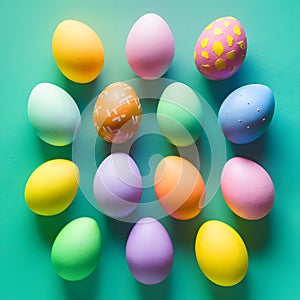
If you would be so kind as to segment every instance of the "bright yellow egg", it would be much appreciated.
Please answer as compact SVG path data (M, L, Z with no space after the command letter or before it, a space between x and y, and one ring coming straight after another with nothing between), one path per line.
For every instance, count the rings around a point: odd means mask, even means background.
M218 285L225 286L232 286L240 282L244 277L248 268L248 256L246 247L242 239L234 229L228 225L220 221L212 220L204 223L200 228L196 236L195 247L196 256L199 266L207 278Z
M100 73L104 64L104 49L101 41L97 34L90 27L83 23L75 20L65 20L58 25L54 33L52 41L52 50L57 65L61 72L69 79L77 83L87 83L93 81Z
M79 178L79 169L73 162L63 159L54 159L56 160L51 160L41 165L32 173L27 182L25 189L25 199L28 206L34 213L47 216L55 215L65 210L72 202L78 190Z

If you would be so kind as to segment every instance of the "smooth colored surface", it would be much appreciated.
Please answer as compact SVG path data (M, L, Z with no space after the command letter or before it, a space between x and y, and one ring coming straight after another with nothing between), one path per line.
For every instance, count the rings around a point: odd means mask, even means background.
M202 127L204 120L204 115L202 106L199 98L195 92L188 86L182 83L173 83L168 85L161 95L157 109L157 122L162 133L173 145L181 147L188 146L192 144L199 139L202 131Z
M208 279L217 284L223 286L232 286L240 282L244 277L248 268L248 252L242 239L236 231L225 223L215 220L211 220L204 223L200 228L197 234L195 244L195 252L199 266Z
M159 163L156 169L154 179L154 187L157 199L164 210L171 216L180 220L187 220L195 217L200 213L205 201L205 187L203 179L196 167L190 162L182 157L174 156L169 156L162 159Z
M275 108L275 103L273 94L270 88L261 84L251 84L240 87L229 94L221 105L218 115L218 119L223 132L227 139L232 142L239 144L246 144L254 141L264 134L272 120Z
M104 299L159 300L255 300L259 299L270 300L294 299L300 292L299 282L300 258L299 188L300 108L300 69L297 51L300 47L298 24L300 4L298 0L275 1L261 0L243 1L237 0L219 1L214 4L197 0L175 1L133 0L129 2L120 0L110 1L89 0L83 1L32 1L1 1L1 53L0 138L0 197L1 201L0 226L1 298L14 300L25 299L61 300ZM236 217L228 208L219 191L214 199L203 209L198 218L183 222L167 217L160 220L168 231L174 244L174 264L170 275L160 285L146 286L137 283L128 270L125 257L125 243L132 225L114 221L98 213L79 191L71 206L63 214L47 218L36 216L28 209L24 200L24 189L27 180L34 169L47 160L57 158L72 158L70 146L57 148L47 145L36 136L27 118L27 102L31 89L40 82L51 82L65 89L78 103L80 111L110 83L127 80L135 77L126 60L125 47L127 35L135 21L146 12L156 12L167 21L174 35L176 50L173 63L165 76L189 85L205 98L217 114L221 103L233 90L246 84L261 83L270 87L276 99L276 108L272 123L266 133L253 143L246 145L235 145L228 142L228 159L234 156L244 156L256 161L265 168L272 177L276 191L276 200L270 214L261 220L253 222ZM194 253L194 240L199 226L207 219L218 219L227 223L237 230L247 245L249 256L249 270L243 282L231 288L222 288L209 282L198 267ZM232 15L238 18L244 26L248 40L248 51L246 59L238 73L226 81L216 82L206 80L196 69L193 59L193 50L200 31L212 20L223 15ZM86 85L76 85L65 78L56 67L51 50L51 38L58 23L66 19L78 19L92 27L101 38L107 54L104 68L96 81ZM103 232L103 249L98 268L85 280L77 282L67 282L59 278L53 269L50 257L52 243L61 228L71 220L84 216L94 217ZM155 154L176 155L176 151L162 136L147 134L134 143L131 153L143 176L150 174L160 159L149 159ZM205 180L209 172L211 160L208 141L205 137L197 143L201 157L201 173ZM107 146L100 142L96 144L97 166L107 155ZM143 113L156 112L157 100L143 99ZM155 199L154 190L144 189L141 201Z
M122 82L116 82L105 88L100 94L94 106L93 119L95 128L99 135L106 141L116 144L125 142L132 138L138 129L141 121L142 109L138 95L132 87L126 83Z
M129 235L126 245L126 257L127 263L132 274L136 279L142 283L150 285L158 284L168 276L172 267L174 256L174 252L172 242L168 233L162 224L154 218L143 218L136 223Z
M80 126L80 113L76 103L69 94L58 86L48 83L40 83L34 87L30 94L28 101L28 116L29 120L39 137L44 141L55 146L64 146L70 144L75 138Z
M247 48L247 41L246 34L242 25L236 18L228 16L230 17L221 17L206 26L201 33L197 41L194 52L194 57L195 63L200 73L207 78L211 80L224 80L234 75L240 68L246 56Z
M169 68L173 60L175 48L173 35L171 29L163 18L157 14L149 13L142 16L136 21L128 34L126 45L126 57L131 68L135 73L137 75L146 80L152 80L161 77Z
M79 181L79 169L73 162L63 159L55 159L44 163L37 168L30 176L26 184L24 196L25 196L26 203L31 210L39 215L50 216L55 215L63 211L71 204L75 197L78 189Z
M274 201L274 186L271 178L265 169L253 161L242 157L234 157L226 163L223 169L221 177L221 191L226 202L230 209L240 217L251 220L256 220L264 217L271 211Z
M139 202L142 194L142 178L139 170L133 159L127 153L113 153L102 161L95 175L93 188L94 190L94 196L98 206L102 212L108 216L115 218L122 218L132 213Z
M77 281L85 278L93 272L99 263L101 247L101 231L96 221L91 218L83 217L74 220L67 224L58 234L53 244L51 255L52 263L57 274L64 279L72 281Z
M88 83L94 80L100 73L104 64L104 49L101 41L93 29L91 29L88 25L76 20L65 20L57 26L54 32L52 42L52 50L54 58L60 71L69 79L77 83Z

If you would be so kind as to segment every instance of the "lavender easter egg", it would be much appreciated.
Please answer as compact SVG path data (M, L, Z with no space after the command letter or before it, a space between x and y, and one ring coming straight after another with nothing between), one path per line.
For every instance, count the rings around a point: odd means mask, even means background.
M226 138L233 143L244 144L254 141L262 135L267 129L272 119L274 113L275 105L273 93L267 86L260 84L252 84L240 87L227 96L220 108L218 116L219 123Z
M222 170L221 179L221 190L226 203L233 212L242 218L250 220L255 220L260 219L267 215L272 208L274 201L274 186L270 175L259 165L253 161L242 157L234 157L227 162Z
M128 216L134 211L140 200L142 192L142 180L140 172L134 160L126 153L113 153L103 160L96 173L94 180L94 196L100 210L107 215L113 218L122 218Z
M129 64L134 73L143 79L150 80L156 79L162 76L169 68L173 60L175 48L173 35L168 25L164 19L158 15L153 13L148 13L138 19L131 29L128 35L126 45L126 56Z
M144 218L136 223L129 235L126 246L126 257L127 263L132 274L138 281L144 284L151 285L159 283L165 279L170 272L173 264L174 252L172 242L168 233L162 224L154 218Z
M200 35L197 41L194 51L194 61L200 73L207 78L211 80L223 80L228 78L235 74L238 71L242 64L246 55L247 47L247 41L244 29L240 22L235 17L223 17L218 19L217 19L207 26Z

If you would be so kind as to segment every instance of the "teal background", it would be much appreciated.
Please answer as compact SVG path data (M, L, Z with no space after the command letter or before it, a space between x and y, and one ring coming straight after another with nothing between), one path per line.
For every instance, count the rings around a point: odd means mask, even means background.
M0 269L0 299L6 299L177 299L296 299L300 297L300 279L299 161L300 74L299 53L300 45L298 20L300 9L299 0L271 1L204 1L196 0L174 1L141 0L127 1L118 0L102 1L80 0L64 1L9 1L3 0L0 5L1 38L0 49L1 58L0 129L1 172L0 181ZM167 217L162 220L169 232L175 246L175 258L172 272L165 281L155 286L144 286L133 279L126 264L124 249L127 237L132 225L111 220L98 212L79 192L71 206L63 213L54 217L40 217L33 214L26 206L23 194L26 182L32 171L43 162L55 158L71 158L71 147L56 148L44 143L37 138L27 119L27 102L30 91L38 82L51 82L64 88L75 98L81 110L109 83L135 78L127 63L125 55L125 44L127 35L132 25L139 17L148 12L158 13L167 21L173 32L176 46L176 54L172 65L165 77L185 83L203 95L217 112L221 102L232 90L244 84L261 83L268 85L274 92L276 103L274 118L266 134L254 143L241 146L234 146L228 143L228 158L237 154L253 159L261 164L270 174L275 184L276 194L275 204L271 213L262 220L251 222L236 218L224 204L220 192L196 219L184 222L176 221ZM199 227L206 219L219 219L233 226L245 240L249 253L249 270L244 280L236 287L224 288L210 283L203 275L197 265L194 253L194 238ZM214 19L231 14L242 22L248 38L248 53L243 66L235 76L223 82L210 82L199 74L193 62L193 49L198 36L204 27ZM77 85L64 78L55 65L51 51L51 40L54 29L60 21L70 18L80 20L86 23L98 33L104 45L106 57L104 70L97 80L87 85ZM103 238L103 248L99 266L91 276L80 282L66 282L56 275L51 264L50 256L51 246L56 235L67 222L79 216L91 216L97 220L102 230ZM141 151L133 155L144 172L144 163L151 153ZM165 141L157 139L156 149ZM155 109L155 103L151 103L147 109Z

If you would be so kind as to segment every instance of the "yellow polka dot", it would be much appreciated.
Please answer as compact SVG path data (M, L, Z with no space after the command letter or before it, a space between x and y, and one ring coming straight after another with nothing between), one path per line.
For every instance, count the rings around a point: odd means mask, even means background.
M212 28L212 24L210 24L204 29L207 31L208 31Z
M235 66L232 66L228 67L229 70L232 71L237 67Z
M209 56L207 52L206 51L202 51L202 54L201 52L202 57L209 59Z
M228 28L231 24L229 21L225 20L224 23L225 27Z
M227 36L227 41L229 47L230 45L230 48L233 44L234 38L228 35Z
M239 37L241 34L241 33L240 29L238 25L237 24L234 28L234 34L238 35Z
M205 37L207 38L204 38L201 42L201 44L202 48L206 48L207 44L208 44L209 38Z
M210 69L210 65L206 64L205 64L201 66L204 67L202 68L209 70Z
M197 53L198 52L194 51L194 61L196 61Z
M214 30L214 34L217 35L222 35L223 33L223 32L220 28L216 27Z
M217 61L216 59L215 65L218 70L222 70L225 69L226 66L224 61L222 59L218 59Z
M213 44L213 48L212 48L214 53L218 56L221 56L224 52L224 48L222 42L216 42Z
M240 61L240 62L244 62L243 61L245 57L244 53L242 56L241 54Z
M241 41L237 43L242 51L243 50L244 50L245 47L244 42L245 41Z
M234 60L235 56L235 52L237 51L233 50L231 51L226 54L226 58L229 60Z
M238 20L236 18L230 16L226 18L233 20Z
M217 19L215 20L217 21L221 21L225 18L219 18Z

